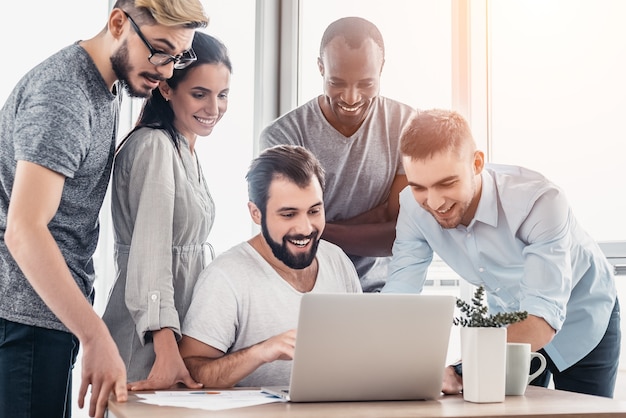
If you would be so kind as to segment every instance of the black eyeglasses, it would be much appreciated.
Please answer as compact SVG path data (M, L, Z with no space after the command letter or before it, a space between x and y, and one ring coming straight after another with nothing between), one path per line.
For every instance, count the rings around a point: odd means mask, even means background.
M169 64L170 62L174 62L174 69L183 69L192 63L197 60L197 58L194 52L191 48L182 54L175 56L173 56L162 51L154 49L144 36L138 26L127 12L124 12L136 33L148 49L150 53L148 57L149 62L157 66L163 66Z

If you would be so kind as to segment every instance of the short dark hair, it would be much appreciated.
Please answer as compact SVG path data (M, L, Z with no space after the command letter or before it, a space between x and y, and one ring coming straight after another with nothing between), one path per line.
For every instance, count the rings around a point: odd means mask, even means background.
M359 17L344 17L332 22L326 29L322 37L320 47L319 56L322 57L325 47L335 38L339 36L343 37L348 45L353 49L359 48L366 39L372 39L381 49L383 60L385 56L385 48L382 35L376 25L366 19Z
M317 158L308 150L302 146L288 145L276 145L261 152L258 157L253 160L246 175L246 179L248 183L248 190L249 200L257 206L264 215L269 195L269 189L272 181L277 178L284 178L294 183L302 189L310 184L313 178L317 178L323 191L325 186L325 173Z
M403 128L400 140L400 150L403 156L407 156L414 160L424 160L444 151L456 151L460 157L469 144L473 153L476 147L468 122L460 114L451 110L433 109L423 111L417 111Z

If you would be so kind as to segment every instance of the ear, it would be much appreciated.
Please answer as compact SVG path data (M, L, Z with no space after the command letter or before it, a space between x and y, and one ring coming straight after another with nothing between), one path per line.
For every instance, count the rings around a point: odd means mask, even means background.
M159 82L159 86L158 87L161 94L166 101L169 101L171 97L172 90L166 80L164 80Z
M248 204L249 214L250 212L251 217L255 224L260 225L261 223L262 216L261 212L258 208L253 202L249 201Z
M108 19L107 26L109 31L114 38L118 38L124 33L126 26L127 18L122 9L118 8L114 8L111 12Z
M476 150L474 153L474 158L473 165L474 173L475 175L479 175L482 171L484 167L485 162L484 159L484 154L481 150Z
M318 69L322 77L323 75L324 77L324 66L323 61L321 57L318 57L317 59Z

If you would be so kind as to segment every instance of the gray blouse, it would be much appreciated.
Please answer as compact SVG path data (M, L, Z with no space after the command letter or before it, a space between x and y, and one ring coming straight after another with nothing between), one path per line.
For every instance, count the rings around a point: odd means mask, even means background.
M150 331L170 327L180 339L182 322L190 303L194 285L200 273L207 264L206 241L214 220L215 207L196 155L191 153L187 140L179 135L180 154L166 133L160 129L140 128L128 138L116 155L114 163L111 192L116 276L103 317L126 364L129 382L147 378L155 358Z

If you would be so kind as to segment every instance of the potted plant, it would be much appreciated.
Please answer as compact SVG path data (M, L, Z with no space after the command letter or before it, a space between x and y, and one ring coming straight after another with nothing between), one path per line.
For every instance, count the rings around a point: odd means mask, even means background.
M505 394L506 370L506 326L527 318L527 311L489 314L488 307L483 303L484 287L480 285L475 291L471 304L457 297L456 305L462 315L453 319L454 325L461 326L461 348L463 363L463 392L464 400L477 403L496 402L504 402Z

